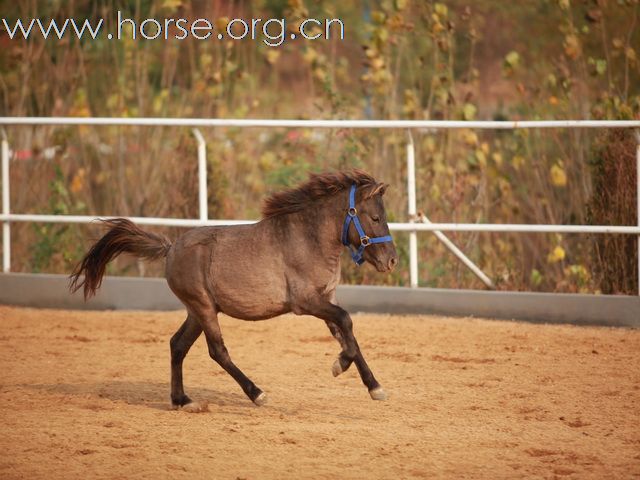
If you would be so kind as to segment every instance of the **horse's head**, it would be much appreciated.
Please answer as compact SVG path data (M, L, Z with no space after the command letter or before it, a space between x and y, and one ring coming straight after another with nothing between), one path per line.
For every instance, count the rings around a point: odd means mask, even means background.
M362 252L362 259L373 265L380 272L391 272L398 263L398 257L394 243L391 239L384 206L383 197L388 185L383 183L378 183L372 186L362 188L356 196L355 205L358 219L367 238L363 240L354 226L350 227L348 232L349 243L357 249L362 245L370 242ZM382 240L378 244L377 240Z

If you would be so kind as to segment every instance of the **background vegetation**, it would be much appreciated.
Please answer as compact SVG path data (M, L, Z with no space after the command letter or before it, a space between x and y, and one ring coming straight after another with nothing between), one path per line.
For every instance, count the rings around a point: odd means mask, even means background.
M131 18L208 17L223 26L229 17L286 17L291 24L307 17L344 19L346 40L290 41L275 49L256 41L110 41L103 37L95 40L10 40L5 31L0 34L0 115L136 116L255 118L506 119L640 119L639 0L426 1L394 0L339 2L320 0L207 1L203 0L1 1L3 18L112 18L118 9ZM573 130L504 131L416 131L419 208L433 221L459 222L635 224L635 144L630 132ZM197 217L196 144L188 129L145 127L11 127L6 129L13 150L11 203L14 212L185 217ZM359 166L392 184L386 204L392 220L406 221L404 131L386 131L225 129L206 129L209 164L209 209L211 218L258 218L261 199L269 192L299 182L310 171ZM591 237L583 235L455 234L450 237L504 289L576 292L637 293L637 240L631 236ZM43 224L13 226L14 271L69 272L97 228ZM435 287L478 288L483 286L430 234L420 236L420 284ZM407 285L406 237L395 235L402 256L399 270L386 277L345 262L344 281ZM121 259L112 266L112 273L161 275L161 268Z

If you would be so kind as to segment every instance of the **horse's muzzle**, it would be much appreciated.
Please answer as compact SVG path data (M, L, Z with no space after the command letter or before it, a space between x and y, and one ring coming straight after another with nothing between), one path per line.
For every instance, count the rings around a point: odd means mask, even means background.
M387 267L387 268L389 272L393 271L393 270L398 263L398 258L397 256L393 256L388 260Z
M383 273L388 273L392 272L395 267L398 263L398 258L395 254L385 261L381 259L375 259L371 262L378 272Z

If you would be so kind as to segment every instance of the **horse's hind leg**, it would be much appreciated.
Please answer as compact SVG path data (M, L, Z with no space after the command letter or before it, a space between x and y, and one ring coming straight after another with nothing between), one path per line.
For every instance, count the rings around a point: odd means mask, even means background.
M243 390L248 397L257 405L263 405L266 401L266 396L232 361L224 344L216 312L214 308L205 308L199 307L194 311L204 332L207 342L210 356L214 360L228 373L233 377Z
M202 328L194 317L188 315L186 320L170 340L171 356L171 400L173 408L186 407L187 410L201 410L200 405L190 399L184 392L182 372L183 361L192 345L202 332Z

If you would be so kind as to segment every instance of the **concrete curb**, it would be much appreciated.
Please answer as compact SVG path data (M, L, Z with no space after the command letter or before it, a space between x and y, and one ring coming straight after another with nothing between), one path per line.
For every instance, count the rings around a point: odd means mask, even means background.
M350 312L368 312L402 314L435 314L521 320L542 323L561 323L640 328L640 297L573 294L563 294L441 289L342 285L338 288L337 295L339 303ZM102 310L106 309L123 310L174 310L184 308L168 287L163 278L105 277L97 296L85 303L80 292L72 295L68 291L68 279L65 275L8 273L0 275L0 304L47 308Z

